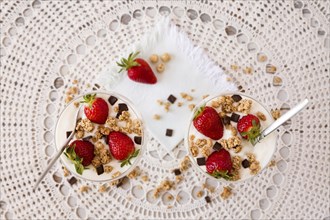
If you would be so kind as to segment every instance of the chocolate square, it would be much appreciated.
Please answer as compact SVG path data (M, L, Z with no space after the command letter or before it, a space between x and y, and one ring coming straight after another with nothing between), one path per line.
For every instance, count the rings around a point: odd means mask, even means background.
M202 158L197 158L197 164L200 166L202 166L206 164L206 160L205 157L200 157Z
M142 137L138 136L134 136L134 142L139 145L141 145L142 139Z
M223 118L223 124L225 125L229 125L230 123L230 116L229 118L226 114Z
M72 185L76 183L77 183L77 179L74 177L70 177L72 178L68 179L69 184Z
M125 178L122 178L117 181L119 181L117 185L116 186L117 188L123 185L123 179Z
M171 129L166 129L166 136L167 136L171 137L173 134L173 130Z
M173 171L176 176L181 174L181 173L180 169L174 169Z
M72 131L67 131L66 134L66 138L67 138L71 135Z
M215 142L214 146L213 144L213 148L215 151L219 151L222 147L222 146L219 142Z
M119 99L114 96L110 96L108 100L108 102L112 105L114 105L118 100Z
M100 175L104 173L104 169L103 165L101 165L97 167L96 170L98 175Z
M118 106L119 112L128 111L128 107L125 103L122 103L118 104Z
M171 94L167 99L169 102L173 104L176 100L177 98Z
M206 196L205 199L207 203L210 203L211 202L211 198L208 196Z
M239 95L235 94L236 95L232 95L232 99L236 102L238 102L243 98Z
M232 113L231 118L230 116L231 121L235 122L239 122L238 121L240 117L241 116L235 113Z
M90 136L87 136L81 139L84 141L88 141L94 136L88 135Z
M247 168L250 167L250 161L246 159L245 158L242 162L242 164L243 168Z

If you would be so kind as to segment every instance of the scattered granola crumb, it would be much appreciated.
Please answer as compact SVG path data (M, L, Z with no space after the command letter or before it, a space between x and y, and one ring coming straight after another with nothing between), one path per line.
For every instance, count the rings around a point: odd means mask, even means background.
M158 55L154 54L152 54L149 58L149 60L153 63L157 63L158 61Z
M165 65L163 63L159 63L156 67L157 72L160 73L164 72L165 68Z
M274 167L276 165L276 161L275 160L271 160L268 165L268 167Z
M253 67L246 67L243 69L243 73L248 74L252 74L253 69L251 68Z
M195 89L191 89L191 92L195 92Z
M195 104L189 104L188 107L191 111L195 108Z
M282 84L282 78L281 78L278 76L274 76L273 79L273 85L276 86L281 86Z
M106 184L103 184L99 186L98 192L101 192L102 193L107 191L108 190L108 186L107 188Z
M240 100L237 107L237 111L240 112L244 113L245 114L249 114L250 111L252 106L252 102L251 100L243 99L241 100Z
M113 181L109 184L112 186L114 186L120 183L121 180L116 180L114 181ZM122 172L119 171L115 172L112 176L112 178L114 178L118 177L121 173Z
M263 121L267 120L266 119L266 116L261 112L259 110L256 114L259 119Z
M190 150L193 156L193 157L197 157L199 153L198 147L195 145L193 143L190 147Z
M277 109L272 110L274 109L271 110L271 114L274 119L277 120L281 115L281 114L280 110L276 108Z
M158 198L161 192L170 190L171 189L174 187L174 183L173 181L165 180L163 181L162 181L160 185L156 188L153 194L154 197L157 198Z
M78 102L74 102L74 105L77 109L79 107L80 103Z
M145 175L141 177L142 181L147 182L149 181L149 177Z
M277 68L271 64L267 64L266 68L266 72L272 74L274 74L276 72Z
M205 193L201 190L199 191L198 191L196 196L199 198L201 198L204 194Z
M84 131L82 130L83 131L79 130L77 131L76 131L75 135L77 139L80 139L84 137Z
M183 179L183 176L181 175L179 175L175 177L176 179L176 183L180 183Z
M170 205L166 207L168 208L166 209L170 209L174 207Z
M205 94L207 95L203 95L202 98L203 99L207 98L208 96L209 98L209 94Z
M89 186L83 185L85 186L81 186L79 191L82 193L84 192L88 192L91 188Z
M165 102L164 107L165 111L168 112L170 108L171 103L169 102Z
M167 197L168 200L173 200L174 198L170 193Z
M179 102L177 103L178 107L180 107L184 104L181 102Z
M176 196L176 201L179 201L183 198L179 195Z
M232 70L237 71L239 68L240 67L234 64L233 63L230 67Z
M237 136L238 133L236 128L234 126L230 125L230 128L232 136Z
M112 166L108 165L106 166L104 166L104 172L107 173L108 173L112 172L113 168Z
M114 112L117 113L118 113L119 109L118 105L117 107L116 105L113 109Z
M73 100L73 96L70 95L65 98L65 103L68 103Z
M159 105L163 105L165 103L161 100L157 100L157 102Z
M171 58L170 54L169 53L165 53L161 55L161 60L164 62L168 62Z
M226 77L226 80L229 82L233 81L233 78L229 77Z
M260 170L261 169L259 161L257 161L255 155L252 153L247 153L247 156L248 160L250 163L249 170L250 168L250 173L254 175L258 173Z
M161 116L157 114L154 114L153 117L153 119L158 120L162 117Z
M65 167L64 166L62 167L63 171L63 175L66 177L70 175L70 171Z
M242 149L242 145L238 145L233 148L235 153L239 153Z
M131 171L127 176L128 178L133 179L134 179L140 175L141 173L140 169L137 167Z
M185 156L183 160L181 162L180 166L180 170L183 171L187 170L189 168L190 160L188 156Z
M79 81L76 79L74 79L72 83L74 84L78 84Z
M263 62L267 61L267 56L263 54L258 54L258 57L257 58L259 62Z
M220 193L221 198L225 200L225 199L229 198L232 194L232 189L231 188L227 186L228 187L223 187L223 190L221 194Z

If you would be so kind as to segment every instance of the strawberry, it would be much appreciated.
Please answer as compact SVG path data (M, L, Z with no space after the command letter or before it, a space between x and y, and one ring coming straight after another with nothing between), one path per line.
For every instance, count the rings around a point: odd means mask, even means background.
M211 107L207 106L202 106L196 113L194 118L193 121L194 126L199 132L212 139L215 140L222 138L223 134L223 125L221 119L216 110Z
M243 138L249 140L253 145L255 142L255 140L260 134L261 129L259 120L255 115L249 114L245 116L244 116L240 119L239 120L237 124L237 129L240 134Z
M76 140L71 143L69 147L67 147L65 152L63 153L72 161L73 161L77 173L82 174L84 167L90 165L94 157L94 146L91 142L82 140Z
M84 99L85 100L81 102L83 103L87 103L87 104L84 108L84 112L87 118L91 121L98 124L103 124L106 122L109 112L109 108L107 103L104 99L100 98L96 98L96 94L88 94L83 97Z
M130 137L125 134L121 132L113 131L108 136L108 140L109 148L111 153L114 158L121 161L121 167L122 167L128 164L131 165L130 159L131 159L137 156L139 152L139 150L135 150L135 148L134 143Z
M230 180L232 176L231 172L232 168L232 164L231 157L228 151L222 148L218 151L215 151L207 158L206 163L206 168L208 173L217 178L223 178L227 180Z
M128 76L130 79L136 82L150 84L154 84L158 81L154 73L148 63L144 60L140 58L136 58L139 53L140 52L136 52L135 54L131 53L128 58L128 59L123 58L121 59L121 63L117 62L118 66L122 67L120 71L127 70Z

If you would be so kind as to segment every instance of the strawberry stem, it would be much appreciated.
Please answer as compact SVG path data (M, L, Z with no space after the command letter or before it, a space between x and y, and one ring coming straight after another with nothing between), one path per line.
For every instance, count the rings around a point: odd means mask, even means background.
M122 167L126 165L131 165L131 161L129 161L133 158L137 157L140 151L140 149L137 150L136 150L130 155L129 155L127 159L121 161L120 160L121 164L120 166Z
M123 70L127 70L131 68L132 67L136 66L140 66L141 65L137 62L135 60L140 52L138 51L139 52L131 53L130 53L127 59L123 58L121 59L120 63L118 62L116 62L119 67L121 67L121 70L120 68L119 73L123 71Z
M87 103L88 106L91 107L93 102L94 102L96 95L97 94L88 94L84 96L83 97L83 101L79 102L82 103Z
M233 175L228 172L228 170L224 171L215 170L211 175L216 178L218 179L220 178L224 178L226 180L232 180Z
M72 161L75 167L76 172L81 175L82 175L83 172L85 168L82 164L83 158L81 158L76 154L74 150L75 146L75 145L71 147L69 146L67 147L65 152L64 153L68 158L68 159Z
M202 106L197 109L197 112L196 110L194 116L193 120L201 114L204 110L206 104L203 104Z

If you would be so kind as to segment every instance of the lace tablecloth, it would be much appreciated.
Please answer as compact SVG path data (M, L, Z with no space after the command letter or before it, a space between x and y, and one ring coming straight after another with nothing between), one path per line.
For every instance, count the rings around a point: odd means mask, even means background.
M1 106L0 217L8 219L68 219L169 218L190 219L194 218L255 219L329 219L330 152L329 127L329 94L330 8L329 1L212 1L208 0L190 1L89 1L24 1L2 0L0 9L1 39L0 51L1 61ZM36 192L32 192L32 186L55 152L53 136L55 123L59 114L65 105L65 93L75 79L79 81L80 93L91 90L96 76L107 63L118 60L120 52L136 41L163 16L169 16L176 25L186 32L194 43L205 49L206 53L226 71L243 91L254 96L271 109L280 108L282 113L306 97L312 102L307 109L279 129L278 147L274 158L276 166L268 168L257 177L239 184L231 184L233 195L225 201L220 196L224 184L217 183L190 169L183 174L184 181L157 199L152 197L153 190L166 178L173 179L172 169L177 168L186 153L184 145L180 145L168 154L153 138L149 137L146 153L139 165L143 175L148 175L150 181L144 182L140 177L130 179L121 187L109 187L108 192L98 193L99 184L81 181L71 186L63 174L61 164L57 163ZM214 193L204 189L202 198L196 195L202 188L203 182L216 188ZM88 192L80 193L79 188L84 185L92 187ZM281 85L274 86L273 81L279 82L277 76L282 79ZM205 195L209 195L212 201L206 204ZM170 193L175 199L169 199Z

